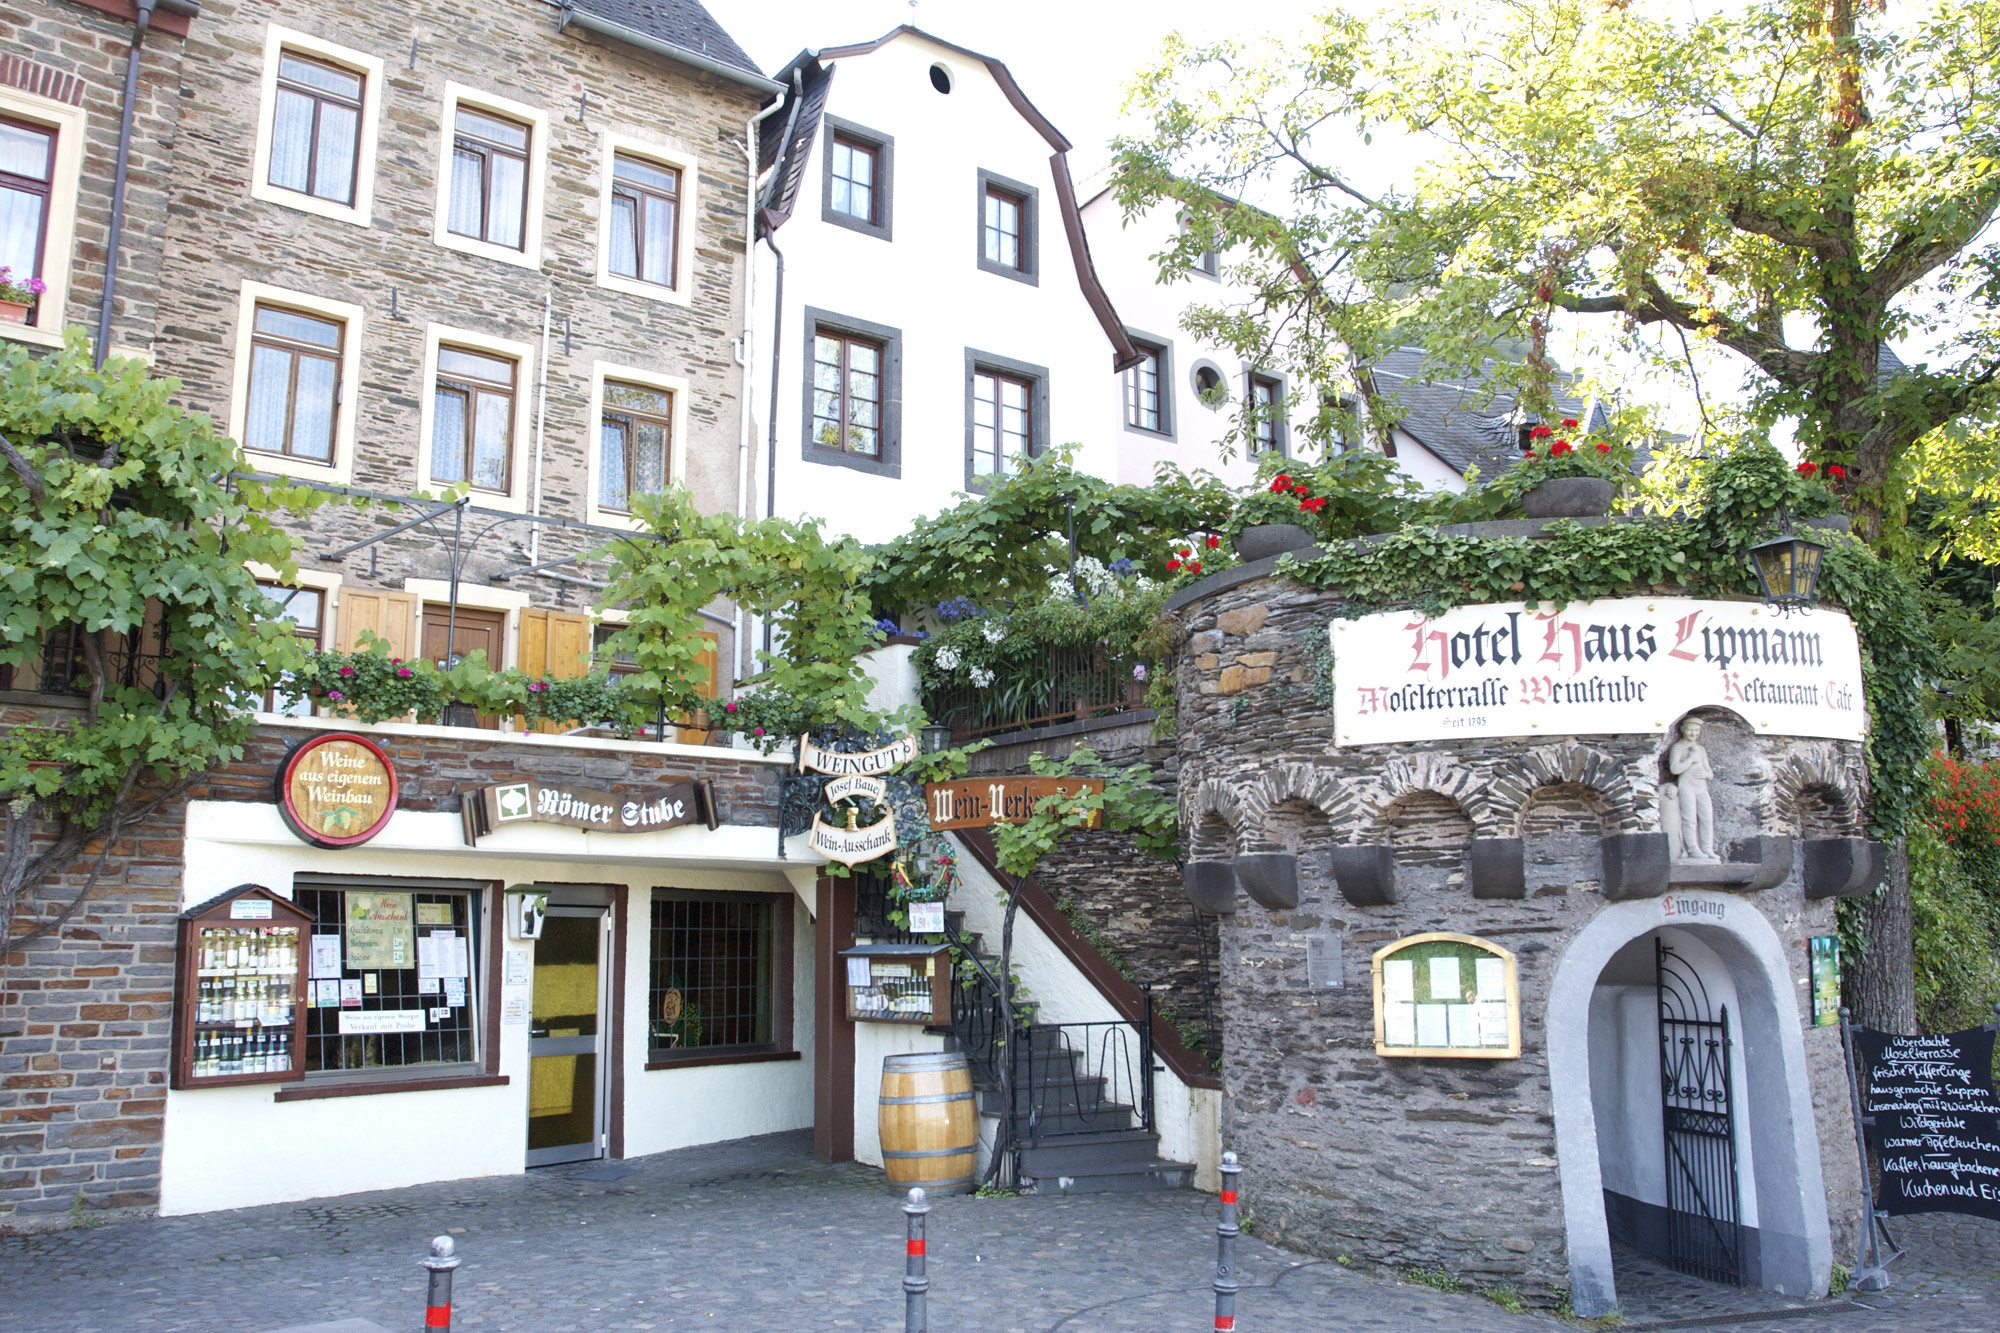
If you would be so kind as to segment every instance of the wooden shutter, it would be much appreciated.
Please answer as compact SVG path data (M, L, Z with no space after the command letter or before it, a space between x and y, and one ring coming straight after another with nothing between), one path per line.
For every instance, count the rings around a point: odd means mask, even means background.
M584 614L529 608L521 611L517 659L520 669L529 676L557 679L576 678L588 672L591 638L591 618ZM576 724L544 720L534 730L544 733L558 733ZM515 725L525 727L525 719L517 716Z
M716 633L703 632L698 636L705 642L699 656L706 678L701 690L702 697L712 700L719 698L718 682L719 678L719 638ZM678 729L677 739L682 743L698 745L708 744L712 734L712 729L681 725Z
M390 656L408 658L416 655L418 599L416 594L342 588L340 592L336 640L336 650L347 652L359 650L361 633L366 630L387 642Z

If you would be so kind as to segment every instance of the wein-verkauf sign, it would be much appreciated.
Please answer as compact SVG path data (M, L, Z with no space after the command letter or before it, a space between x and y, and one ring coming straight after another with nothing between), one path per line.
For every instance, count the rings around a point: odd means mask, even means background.
M464 794L462 810L467 845L500 827L515 823L553 824L599 832L624 833L656 832L696 822L705 823L712 831L717 825L712 789L707 780L687 781L632 794L617 794L530 779L482 787Z
M1990 1028L1921 1036L1905 1036L1860 1029L1855 1033L1868 1083L1867 1105L1881 1170L1881 1205L1892 1214L1949 1211L2000 1219L2000 1108L1990 1082L1995 1035Z
M1628 597L1531 610L1520 602L1465 606L1433 618L1409 609L1332 622L1337 745L1358 745L1460 737L1662 733L1692 708L1720 705L1742 715L1759 733L1861 740L1866 726L1858 640L1846 614L1823 610L1785 616L1759 603Z

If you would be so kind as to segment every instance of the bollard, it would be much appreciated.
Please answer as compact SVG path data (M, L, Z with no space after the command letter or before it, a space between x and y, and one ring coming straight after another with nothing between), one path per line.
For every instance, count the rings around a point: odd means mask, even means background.
M451 1302L453 1274L461 1261L455 1254L454 1241L448 1236L438 1236L432 1241L430 1255L420 1262L430 1272L424 1324L424 1330L440 1329L449 1331L451 1324Z
M931 1211L923 1189L913 1187L908 1191L907 1202L901 1207L907 1218L906 1272L903 1282L906 1299L905 1333L928 1333L927 1296L930 1285L926 1272L925 1216Z
M1218 1258L1213 1286L1216 1296L1214 1327L1217 1333L1232 1333L1235 1328L1235 1301L1239 1286L1236 1279L1235 1242L1238 1235L1236 1178L1242 1169L1234 1152L1225 1152L1220 1167L1222 1177L1220 1218L1217 1226Z

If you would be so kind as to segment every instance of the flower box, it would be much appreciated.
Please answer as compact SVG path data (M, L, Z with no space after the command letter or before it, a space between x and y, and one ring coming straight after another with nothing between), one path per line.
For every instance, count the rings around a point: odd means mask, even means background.
M0 300L0 323L27 325L28 315L32 307L28 303Z
M1521 503L1529 518L1545 519L1602 516L1608 514L1617 484L1603 478L1584 476L1570 476L1547 479L1521 495Z
M1300 525L1285 523L1267 523L1248 526L1236 537L1235 544L1238 555L1245 561L1261 559L1312 545L1316 540L1313 531Z

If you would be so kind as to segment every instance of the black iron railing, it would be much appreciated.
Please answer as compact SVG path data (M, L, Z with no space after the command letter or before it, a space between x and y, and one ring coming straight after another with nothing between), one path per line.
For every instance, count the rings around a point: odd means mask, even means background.
M1149 996L1144 1022L1114 1021L1034 1025L1027 1039L1017 1044L1013 1053L1017 1112L1026 1114L1025 1137L1028 1143L1130 1129L1155 1129L1151 1005Z
M990 683L980 687L969 682L924 693L926 713L950 726L955 741L1135 710L1144 706L1144 682L1134 676L1134 661L1112 658L1095 648L1049 645L1015 662L1001 665Z
M49 635L43 646L37 692L50 695L82 697L90 694L91 682L88 660L80 633L55 632ZM163 688L160 655L106 647L100 650L108 684L149 690L157 695Z

